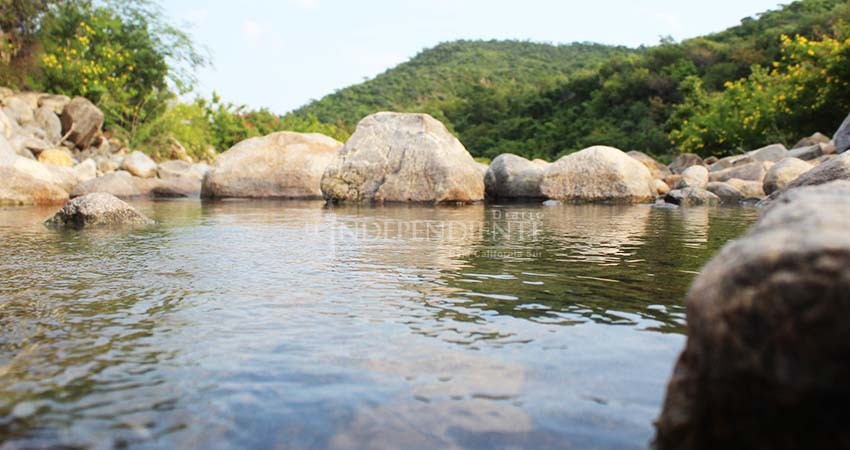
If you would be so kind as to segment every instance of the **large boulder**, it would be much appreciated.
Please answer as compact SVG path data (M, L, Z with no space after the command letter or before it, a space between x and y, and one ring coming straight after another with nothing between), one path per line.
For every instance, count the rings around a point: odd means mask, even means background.
M547 198L576 203L606 202L611 203L636 203L652 201L655 197L655 191L651 174L645 166L616 148L601 146L595 146L563 157L548 167L541 182L541 191Z
M768 171L764 180L763 189L765 193L769 195L778 190L783 188L804 173L812 169L812 165L796 158L786 158L776 164Z
M72 199L50 219L44 223L49 227L59 229L78 229L109 226L142 226L154 223L130 205L110 194L104 193L94 193Z
M721 203L720 198L714 194L704 189L689 187L673 190L666 194L665 201L672 204L683 206L715 206Z
M502 154L495 158L491 163L485 174L485 186L487 197L494 200L532 200L539 199L544 197L540 190L540 183L549 164L545 162L530 161L522 157L511 154Z
M848 115L838 129L834 135L833 139L837 153L841 154L850 149L850 115Z
M672 174L672 171L665 165L660 163L650 156L640 151L631 151L626 154L645 165L653 178L663 180Z
M655 445L658 450L727 449L833 449L850 447L850 431L845 410L850 402L850 363L850 328L846 320L850 307L850 238L846 224L850 213L850 183L844 181L790 191L768 208L753 229L742 238L728 245L700 272L687 297L687 342L673 373L659 420Z
M290 132L281 132L262 137L253 138L241 142L220 155L216 163L203 178L202 197L210 198L323 198L320 188L321 178L325 169L331 162L342 146L340 142L320 134L306 134Z
M157 174L157 164L149 157L145 154L139 151L135 151L124 157L121 168L133 175L142 178L154 178Z
M133 177L125 172L113 172L97 178L78 184L71 193L72 198L83 196L93 193L108 193L120 198L133 198L141 196L142 193L133 182Z
M408 114L383 112L368 116L359 123L353 135L327 168L321 180L321 189L326 199L332 202L377 202L468 203L484 200L484 178L472 157L458 140L437 120L427 114Z
M707 168L703 166L690 166L681 173L681 178L675 187L677 189L681 189L691 187L691 188L704 189L709 181L709 172Z
M82 97L76 97L65 106L61 118L62 127L64 135L68 135L68 139L82 149L90 147L101 134L101 130L104 120L104 115L95 105L88 100Z
M675 160L668 166L672 173L676 174L680 174L689 167L697 165L704 165L703 159L699 156L695 154L689 153L684 153L677 156Z
M731 179L737 179L762 182L767 172L773 164L772 162L752 162L750 163L732 167L714 172L710 173L710 181L727 181Z
M1 165L0 170L0 205L45 205L62 204L68 200L68 193L56 184L33 177L12 166Z
M0 165L11 167L29 176L47 183L56 184L61 184L50 169L50 165L40 163L34 160L15 155L0 158Z

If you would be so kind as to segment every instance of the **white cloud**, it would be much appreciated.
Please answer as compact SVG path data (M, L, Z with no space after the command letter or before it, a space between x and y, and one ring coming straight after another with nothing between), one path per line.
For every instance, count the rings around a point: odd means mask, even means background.
M294 6L304 9L310 10L315 9L319 7L320 0L289 0L289 3Z

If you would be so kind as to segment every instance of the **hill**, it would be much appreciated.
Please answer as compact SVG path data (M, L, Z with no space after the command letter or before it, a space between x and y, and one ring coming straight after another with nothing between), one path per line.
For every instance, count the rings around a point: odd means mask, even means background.
M343 89L299 109L294 113L301 116L314 115L324 122L341 123L351 130L363 116L379 111L388 110L411 112L427 112L446 122L444 111L455 108L468 98L469 91L478 87L510 92L516 95L556 85L567 80L574 73L594 69L610 58L636 52L623 47L614 47L597 44L583 43L556 45L519 41L457 41L441 44L423 51L410 60L363 83Z
M708 94L723 91L729 82L748 77L754 67L770 67L782 57L782 35L801 35L813 40L832 33L850 19L850 6L847 0L801 0L744 20L737 26L713 34L677 43L666 39L656 46L637 49L589 44L551 45L526 42L464 41L442 44L364 83L346 88L293 112L294 116L313 114L323 122L339 124L350 130L361 117L380 110L427 112L444 121L476 156L492 157L505 152L550 159L595 144L609 144L626 150L637 149L663 157L679 150L670 135L689 117L682 107L697 85ZM817 131L800 129L777 134L776 141L792 135ZM821 128L827 131L837 123L842 118L828 117ZM721 149L705 149L714 153L730 153L739 150L731 146Z

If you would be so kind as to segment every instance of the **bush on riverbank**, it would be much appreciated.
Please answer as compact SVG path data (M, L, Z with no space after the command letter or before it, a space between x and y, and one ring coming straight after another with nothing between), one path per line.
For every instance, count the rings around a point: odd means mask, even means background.
M23 0L12 2L0 0L0 85L19 90L33 90L89 98L104 114L107 133L127 146L166 159L172 146L180 144L192 158L199 160L211 158L242 140L280 130L323 133L344 140L349 135L336 125L323 123L310 116L282 118L264 109L251 111L244 107L224 102L214 94L211 100L201 99L186 103L179 98L192 92L196 84L195 71L211 63L205 51L194 43L190 35L167 21L157 3L144 0L93 2L89 1L71 2L60 0Z

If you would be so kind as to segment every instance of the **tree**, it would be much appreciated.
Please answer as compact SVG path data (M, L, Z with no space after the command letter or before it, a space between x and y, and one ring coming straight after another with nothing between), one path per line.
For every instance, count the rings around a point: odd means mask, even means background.
M44 91L85 96L94 102L103 110L106 117L106 127L133 146L140 145L145 135L138 133L145 122L154 123L167 109L167 104L179 93L189 92L195 83L193 71L209 61L193 44L189 36L164 22L157 4L144 0L135 0L97 5L91 2L75 2L58 5L42 20L41 39L44 50L41 60L42 73L38 87Z
M708 95L699 83L691 79L689 89L693 91L688 100L678 108L673 120L678 124L670 134L671 139L682 151L720 156L777 142L792 144L801 137L817 131L827 131L840 122L850 108L850 69L847 64L850 53L850 28L833 37L825 37L819 40L810 40L802 36L782 36L781 58L769 68L754 66L749 77L733 82L727 82L724 91Z

